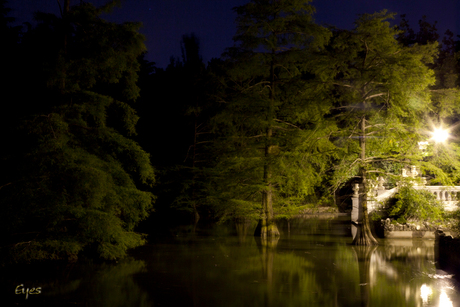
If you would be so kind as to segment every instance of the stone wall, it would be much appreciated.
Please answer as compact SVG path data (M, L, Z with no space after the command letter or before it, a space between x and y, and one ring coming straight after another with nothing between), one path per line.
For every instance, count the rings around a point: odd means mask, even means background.
M380 221L380 223L375 226L379 228L376 232L382 236L386 238L414 238L435 239L437 231L442 231L442 226L428 223L429 222L414 223L416 222L411 223L409 222L405 224L393 223L391 219L387 218ZM450 230L446 230L446 233L449 234L452 232Z

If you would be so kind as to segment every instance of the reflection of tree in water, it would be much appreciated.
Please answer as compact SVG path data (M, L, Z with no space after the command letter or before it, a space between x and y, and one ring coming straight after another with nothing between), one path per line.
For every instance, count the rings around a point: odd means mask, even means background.
M423 287L428 287L433 290L433 296L440 297L439 283L439 279L432 279L430 272L436 273L434 262L434 252L433 247L426 242L414 240L401 240L388 240L390 244L376 247L372 252L365 250L357 250L355 246L353 248L359 268L359 280L354 281L355 284L359 283L360 297L361 306L422 306L422 292Z
M263 280L266 284L264 291L264 306L340 306L342 305L338 298L338 287L343 279L343 276L337 276L337 271L331 257L331 253L336 253L336 249L324 248L318 245L318 249L298 250L293 249L285 250L288 245L279 247L279 242L277 241L259 241L258 246L260 254L261 269Z
M324 214L305 216L293 218L289 219L289 227L288 224L288 220L284 219L277 222L281 232L288 232L288 227L291 235L309 235L325 237L344 237L349 236L349 218L342 216L338 216L335 214L330 214L324 213Z
M145 262L140 260L126 259L116 263L104 263L100 264L84 263L63 264L61 263L33 264L16 268L11 272L1 272L1 276L8 280L8 290L14 285L24 284L24 288L38 287L42 288L40 295L30 295L26 301L24 295L14 295L3 300L1 306L27 305L36 306L58 307L65 306L143 306L152 306L148 294L140 289L139 285L134 279L135 274L145 271Z
M269 249L270 243L260 242L258 246L260 257L253 259L244 266L250 270L240 272L244 279L262 273L262 280L257 280L264 283L260 290L266 306L284 305L294 305L299 304L315 306L371 306L375 307L398 306L422 306L421 294L420 290L423 284L429 285L433 283L425 272L434 271L434 251L428 242L416 240L407 240L383 241L383 246L362 246L336 245L336 241L320 238L316 235L307 240L295 238L287 240L283 237ZM326 226L315 223L311 229L318 229Z
M337 278L340 306L370 306L374 307L399 306L421 306L420 289L423 284L431 282L423 272L428 271L434 267L433 262L429 260L433 250L410 240L406 245L400 246L395 245L365 246L346 246L338 247L334 262L337 267ZM403 244L400 239L397 244Z
M364 246L352 246L352 248L355 253L358 262L359 272L359 281L361 298L360 299L360 306L365 307L369 306L370 286L370 267L371 257L373 253L378 247L376 245L372 246Z
M259 248L261 254L262 274L263 278L265 279L267 284L267 288L265 292L265 306L273 306L273 274L274 266L275 250L279 240L279 236L277 237L256 237L256 241Z
M235 222L235 226L238 238L240 243L242 244L246 242L246 239L250 233L252 235L254 234L250 232L252 231L253 233L253 229L252 220L248 219L237 219Z
M331 218L324 218L320 219L316 218L305 217L303 218L294 218L290 220L290 230L295 234L300 234L305 235L322 233L326 230L330 230L330 222ZM286 222L287 224L287 219Z
M147 293L142 291L134 279L134 275L145 270L145 265L144 261L127 259L119 263L91 265L78 265L73 268L71 274L79 273L78 279L70 279L66 282L61 281L57 283L47 285L43 287L43 297L48 306L63 306L69 304L88 306L153 306Z

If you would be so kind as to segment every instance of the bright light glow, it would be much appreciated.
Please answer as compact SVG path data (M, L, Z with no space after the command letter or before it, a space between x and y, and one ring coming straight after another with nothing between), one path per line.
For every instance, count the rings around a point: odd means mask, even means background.
M442 290L440 297L439 303L439 307L453 307L453 304L444 290Z
M422 150L422 151L427 149L428 143L429 142L426 141L422 142L418 142L419 149Z
M432 293L432 289L425 284L423 284L420 289L421 293L421 297L424 304L428 303L428 299L429 297Z
M448 139L449 135L449 134L448 130L445 130L441 128L437 128L433 131L432 136L433 134L432 138L436 143L440 143L444 142Z

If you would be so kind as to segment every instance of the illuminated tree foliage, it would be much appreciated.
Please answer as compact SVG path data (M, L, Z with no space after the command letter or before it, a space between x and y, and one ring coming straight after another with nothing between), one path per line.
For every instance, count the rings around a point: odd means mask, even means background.
M436 81L430 88L432 105L428 112L427 122L426 123L430 130L437 128L445 129L454 136L460 116L459 112L460 108L460 95L458 75L459 69L459 58L458 41L454 40L452 31L447 30L444 35L442 41L438 46L438 57L429 67L433 69L435 73ZM422 166L423 173L432 184L457 185L460 181L460 148L453 138L449 138L445 144L428 144ZM436 22L433 24L428 23L424 15L419 22L419 33L411 35L407 33L415 33L409 26L406 20L406 27L401 27L404 31L399 36L399 40L408 45L418 44L421 45L432 44L439 40L439 35L436 28Z
M28 73L16 82L18 88L8 89L16 95L7 103L16 105L8 121L11 125L5 128L8 136L1 152L0 201L2 212L0 219L1 246L3 255L7 254L17 261L41 259L76 259L81 253L110 260L123 257L128 249L145 243L143 235L135 232L135 226L149 215L155 197L148 190L154 182L154 172L147 153L129 137L134 135L137 116L131 105L140 94L136 84L139 67L137 58L144 51L143 36L138 33L139 23L114 24L101 19L98 15L109 10L115 3L98 8L84 2L69 9L65 5L61 17L40 13L35 14L39 24L24 35L17 66Z
M229 69L225 93L221 98L224 110L214 118L215 128L220 138L216 145L219 161L212 176L215 183L213 197L223 203L221 216L252 216L261 219L256 234L266 238L279 235L274 219L275 213L288 214L305 202L305 197L314 194L314 187L318 186L327 165L327 155L331 154L332 144L323 135L334 128L325 124L323 115L327 112L329 106L318 103L322 93L310 87L306 70L308 60L314 50L324 45L329 37L329 31L313 23L314 8L307 1L299 0L256 0L236 8L238 29L235 38L236 46L227 51L226 58Z
M354 177L360 178L363 186L361 193L365 196L369 189L369 180L387 173L387 162L409 163L422 159L416 143L422 140L422 122L430 105L428 86L434 84L434 72L427 67L427 63L432 63L436 50L436 44L404 46L396 40L397 30L386 21L394 15L383 11L371 15L367 14L361 15L355 23L355 27L352 31L340 30L336 31L320 63L314 66L317 82L327 85L333 107L330 115L336 121L341 133L335 135L335 142L342 157L336 163L333 185L339 186ZM367 210L366 197L362 197L364 216L361 235L356 237L355 243L361 245L377 243L370 232Z

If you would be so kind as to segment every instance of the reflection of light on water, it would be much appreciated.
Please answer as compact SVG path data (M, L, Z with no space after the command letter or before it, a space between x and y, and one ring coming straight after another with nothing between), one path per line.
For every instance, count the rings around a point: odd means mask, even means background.
M453 303L452 302L445 291L445 289L442 289L441 292L439 302L439 307L453 307ZM432 289L428 286L425 284L423 284L420 289L422 301L424 305L428 303L429 298L432 294Z
M428 298L432 293L432 289L425 284L424 283L421 287L421 297L424 304L428 302Z
M393 279L397 279L398 277L398 273L395 269L395 268L390 265L386 259L382 257L379 253L373 253L370 259L370 284L374 284L378 283L378 273L386 275L389 278Z
M446 290L442 290L440 297L439 306L440 307L453 307L453 303L452 302L447 295L445 291Z

